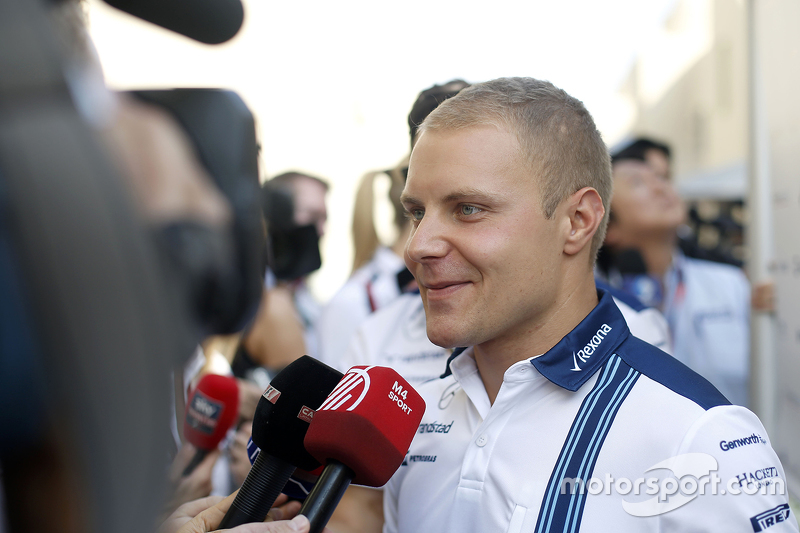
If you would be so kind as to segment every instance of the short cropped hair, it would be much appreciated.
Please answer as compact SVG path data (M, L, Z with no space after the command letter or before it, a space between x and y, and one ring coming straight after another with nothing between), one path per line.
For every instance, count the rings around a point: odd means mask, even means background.
M592 241L591 256L593 261L604 238L608 220L612 190L611 164L608 150L591 116L581 102L549 82L528 78L501 78L467 87L438 106L426 119L420 127L420 135L426 131L456 130L479 126L493 126L514 134L519 142L523 158L535 175L540 177L542 209L546 218L551 218L562 201L583 187L593 187L599 194L606 212Z

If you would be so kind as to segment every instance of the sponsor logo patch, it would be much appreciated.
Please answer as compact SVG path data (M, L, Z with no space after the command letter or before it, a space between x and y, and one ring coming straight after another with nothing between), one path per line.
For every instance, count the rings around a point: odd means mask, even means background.
M359 405L366 395L370 386L370 377L368 371L372 366L365 368L351 368L340 381L321 406L319 410L344 410L351 411Z
M764 444L768 443L761 435L754 433L750 436L729 441L720 441L719 445L722 451L729 451L740 447L759 443Z
M434 454L433 456L429 455L409 455L407 461L410 462L435 462L437 458Z
M448 424L440 423L436 422L430 423L423 423L419 425L418 434L428 433L440 433L445 434L449 432L453 425L455 421L452 421Z
M756 533L760 532L775 525L786 521L790 514L790 507L788 503L785 503L774 508L763 512L755 516L750 518L751 523L754 531Z
M407 398L408 390L403 389L402 385L395 381L391 389L388 394L388 398L398 406L404 413L408 415L412 412L412 408L405 403L405 401Z
M585 346L577 352L573 351L573 359L574 367L570 370L575 371L580 371L583 369L578 365L578 361L585 363L589 360L592 354L597 350L604 339L613 328L607 324L603 324L591 338Z
M460 387L460 383L456 382L447 387L442 394L439 401L438 405L441 410L447 409L454 398L456 393Z
M768 485L772 482L770 478L775 478L779 476L778 471L776 467L766 467L764 468L758 469L751 472L745 472L735 476L737 482L740 488L744 485L751 485L759 487Z
M213 433L223 408L223 404L219 402L215 401L198 390L196 391L190 404L187 409L186 421L190 427L196 430L209 435Z
M312 422L315 410L305 406L302 406L300 411L297 417L302 420L308 423Z
M411 463L420 462L426 462L431 463L436 462L437 456L435 455L411 455L407 454L401 466L407 466Z
M262 396L271 403L275 404L279 398L281 392L270 385L265 391Z

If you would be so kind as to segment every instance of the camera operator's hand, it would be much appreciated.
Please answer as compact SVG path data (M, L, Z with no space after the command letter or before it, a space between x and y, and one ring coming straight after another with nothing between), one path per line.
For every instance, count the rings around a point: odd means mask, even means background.
M236 379L239 386L239 419L246 421L253 421L255 411L262 394L264 391L257 385L249 381L241 379Z
M248 441L252 433L252 422L249 421L242 424L237 431L229 449L229 456L231 473L235 482L237 487L241 486L246 478L251 468L251 464L248 455L247 447Z
M217 497L210 497L185 504L178 509L162 524L157 533L207 533L215 531L228 509L236 495L238 491L224 499ZM266 522L245 524L230 530L225 530L234 533L288 533L307 532L310 528L308 521L303 515L296 515L300 508L299 502L294 501L285 504L279 508L273 508L270 512ZM281 495L276 502L286 502L286 495ZM326 533L332 533L327 528ZM281 520L284 516L288 520Z
M206 497L190 501L179 506L158 528L157 533L175 533L201 513L225 499L223 496L208 496Z
M209 452L196 468L187 476L182 476L183 471L195 455L197 448L190 443L186 443L181 448L170 466L168 477L170 486L172 490L163 515L167 515L185 503L205 497L211 493L212 487L211 477L213 468L220 455L220 450L214 450Z

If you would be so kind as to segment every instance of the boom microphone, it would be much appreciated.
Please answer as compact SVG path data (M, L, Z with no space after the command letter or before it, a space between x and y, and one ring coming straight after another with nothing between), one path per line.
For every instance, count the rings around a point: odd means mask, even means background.
M309 453L326 466L316 485L305 501L300 511L311 523L311 533L318 533L323 530L344 492L351 482L378 488L387 482L402 463L425 411L425 402L407 381L391 368L375 366L356 366L349 370L316 413L305 438L305 446Z
M198 449L195 455L183 472L183 477L188 476L205 457L209 452L217 447L235 421L238 413L239 389L235 378L221 375L208 374L202 377L187 402L183 432L186 439Z
M253 422L252 440L261 450L231 506L220 524L218 529L229 529L245 523L264 521L272 505L296 468L310 471L322 465L303 447L303 440L316 411L343 376L340 372L308 356L303 356L293 362L276 375L258 403Z
M206 44L218 44L228 41L237 34L243 23L244 11L240 0L105 0L107 4L139 18Z

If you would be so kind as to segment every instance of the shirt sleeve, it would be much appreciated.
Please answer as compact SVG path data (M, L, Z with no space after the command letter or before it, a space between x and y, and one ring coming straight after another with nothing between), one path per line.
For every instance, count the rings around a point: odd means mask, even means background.
M789 504L787 481L780 460L770 444L766 431L757 417L747 409L737 406L719 406L708 410L693 425L685 436L677 457L682 459L682 464L674 463L670 468L682 489L693 489L697 480L697 490L685 490L686 495L672 495L681 506L660 515L661 531L678 533L723 531L730 532L777 533L798 532L798 524Z

